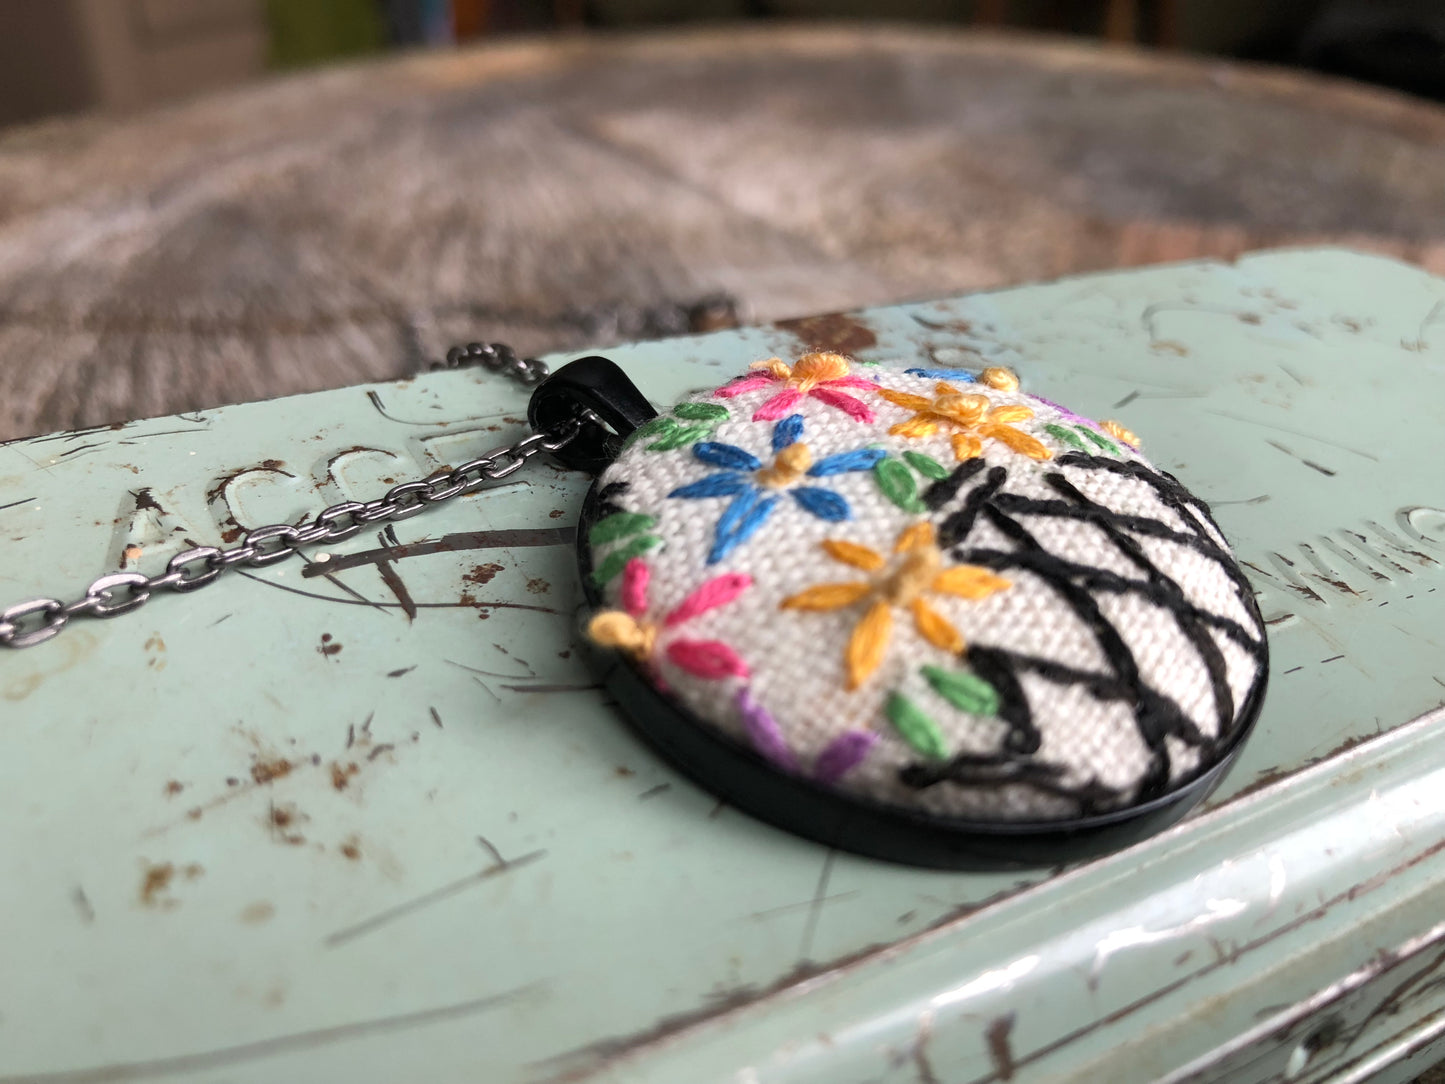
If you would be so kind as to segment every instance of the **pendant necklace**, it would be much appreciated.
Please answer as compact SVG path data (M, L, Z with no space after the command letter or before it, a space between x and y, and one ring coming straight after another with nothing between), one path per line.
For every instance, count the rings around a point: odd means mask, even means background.
M531 435L457 467L394 486L375 501L337 503L307 522L256 527L231 548L196 546L175 555L159 575L117 571L97 578L77 602L33 598L0 611L0 647L36 647L78 617L115 617L138 609L160 592L198 590L232 567L262 567L489 486L541 455L595 476L578 521L578 568L588 609L583 624L598 675L638 733L685 775L743 811L827 845L888 860L955 869L1055 864L1119 848L1171 824L1200 802L1221 779L1259 714L1269 673L1266 631L1250 586L1206 504L1140 454L1138 438L1117 422L1096 423L1024 390L1012 370L889 368L823 352L764 360L721 387L689 395L660 415L616 363L593 355L556 371L501 344L472 344L449 351L445 367L479 366L535 387L528 408Z

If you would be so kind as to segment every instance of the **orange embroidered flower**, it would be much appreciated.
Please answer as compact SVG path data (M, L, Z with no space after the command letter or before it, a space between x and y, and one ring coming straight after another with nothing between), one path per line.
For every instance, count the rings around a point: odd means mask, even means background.
M848 691L857 690L881 664L891 636L894 606L909 609L917 632L936 647L956 653L964 648L963 638L953 624L924 597L932 593L977 600L1009 587L1011 582L981 568L965 565L943 568L944 555L937 545L932 524L924 522L901 531L895 545L893 562L873 549L851 542L828 539L821 546L835 560L870 574L867 580L859 582L828 583L815 586L781 601L780 609L828 611L859 605L867 606L849 638L844 655Z
M996 440L1024 455L1040 460L1051 458L1051 452L1037 439L1013 427L1011 423L1026 420L1035 416L1030 408L1020 404L1008 404L991 407L989 398L981 394L965 393L944 380L935 385L933 398L880 388L878 394L887 401L914 412L913 417L890 428L891 434L908 438L919 438L933 435L943 428L952 430L951 441L957 459L965 460L980 456L985 438Z

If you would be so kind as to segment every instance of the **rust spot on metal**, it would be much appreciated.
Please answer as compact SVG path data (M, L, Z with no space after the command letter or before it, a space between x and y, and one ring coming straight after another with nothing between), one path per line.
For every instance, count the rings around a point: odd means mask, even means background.
M155 497L150 487L145 487L132 494L136 511L152 511L163 514L165 510Z
M1181 357L1189 356L1190 351L1184 344L1174 340L1156 340L1150 344L1152 349L1162 352L1169 352Z
M320 638L320 644L317 648L318 653L325 657L333 657L339 653L342 649L342 645L338 642L334 642L331 634L327 633L323 633Z
M496 563L488 563L475 565L470 572L463 575L463 581L471 584L482 585L490 583L497 573L504 570L504 566Z
M1014 1013L1009 1013L991 1020L985 1031L985 1035L990 1057L995 1073L1000 1080L1008 1081L1013 1078L1015 1069L1010 1037L1015 1020Z
M544 578L540 577L527 579L526 588L529 593L537 594L549 592L551 588L550 583Z
M175 907L175 900L163 898L178 873L189 880L199 877L204 871L200 864L191 863L179 870L173 863L167 862L158 864L147 865L143 872L139 895L139 900L143 906L154 907Z
M269 808L267 819L269 829L276 840L293 846L303 844L305 839L295 828L304 817L294 803L279 805L272 803Z
M266 901L258 901L247 905L240 914L241 922L249 924L258 924L268 920L276 914L274 905Z
M175 866L171 863L164 863L150 866L144 870L139 894L140 902L146 906L154 906L158 903L157 896L167 890L175 874Z
M333 762L330 769L331 784L337 792L345 790L349 785L350 779L360 771L359 765L353 761L344 765L339 762Z
M566 511L562 509L554 509L549 512L549 517L554 519L561 518L566 515Z
M282 758L260 759L251 766L251 776L255 783L264 785L289 775L294 766L291 761Z
M340 853L349 860L356 861L360 860L362 853L357 839L352 837L342 843L339 848Z
M632 769L622 765L617 765L614 770L616 775L623 778L628 778L636 775L636 771Z
M184 788L184 784L176 780L170 780L165 785L165 792L167 796L174 796L182 792Z
M841 313L835 313L774 322L775 326L796 336L809 348L849 355L865 350L877 344L877 337L873 330L855 316Z
M285 465L283 461L271 458L263 461L260 465L264 469L276 471L281 470Z
M1253 313L1243 313L1238 316L1239 321L1244 323L1257 326L1263 323L1263 319L1259 314Z
M409 621L414 621L418 611L416 604L404 582L392 563L385 560L377 560L376 566L383 582L392 593Z
M942 1084L934 1069L928 1054L927 1048L932 1036L933 1021L931 1012L925 1014L912 1050L912 1059L917 1070L920 1084Z

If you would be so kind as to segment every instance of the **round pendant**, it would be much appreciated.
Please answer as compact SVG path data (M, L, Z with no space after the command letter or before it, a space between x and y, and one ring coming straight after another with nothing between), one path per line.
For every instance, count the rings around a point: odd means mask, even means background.
M581 517L579 557L591 613L586 627L612 690L639 730L682 770L735 806L826 844L892 860L951 867L1054 863L1121 846L1180 817L1214 787L1259 712L1268 673L1265 630L1251 591L1206 505L1141 456L1135 436L1114 422L1098 424L1022 390L1011 371L888 370L817 352L789 364L773 358L718 389L693 396L637 430L598 478Z

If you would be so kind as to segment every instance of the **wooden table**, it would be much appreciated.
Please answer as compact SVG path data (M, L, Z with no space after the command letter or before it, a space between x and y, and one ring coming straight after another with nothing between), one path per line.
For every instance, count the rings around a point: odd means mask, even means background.
M1099 268L1208 255L1230 257L1258 245L1341 240L1445 271L1445 110L1399 96L1293 73L1032 38L925 29L791 27L527 41L318 71L123 120L79 119L0 135L0 439L397 376L461 338L505 339L528 351L577 347L973 290ZM810 336L849 349L861 345L826 324L810 325Z

